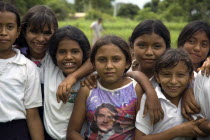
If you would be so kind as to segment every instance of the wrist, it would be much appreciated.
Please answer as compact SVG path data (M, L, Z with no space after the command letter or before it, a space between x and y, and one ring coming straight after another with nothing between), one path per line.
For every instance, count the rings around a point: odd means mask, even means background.
M70 78L75 80L76 82L78 79L77 75L72 73L73 74L69 75Z

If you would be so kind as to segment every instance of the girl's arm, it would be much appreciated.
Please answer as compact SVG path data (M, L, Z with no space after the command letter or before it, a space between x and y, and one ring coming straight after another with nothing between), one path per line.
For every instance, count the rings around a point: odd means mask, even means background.
M138 101L137 99L138 102L136 108L136 112L138 112L140 108L141 99L143 94L143 90L139 84L137 82L135 89L137 95ZM137 114L136 113L136 115L137 115Z
M200 108L198 104L196 103L193 91L193 89L194 88L190 87L189 88L188 87L182 97L182 113L185 118L189 120L193 120L191 116L193 114L199 113L200 112Z
M68 125L67 134L67 140L81 140L85 139L80 135L80 132L82 128L85 119L86 113L86 100L89 94L89 89L85 86L83 87L81 87L81 88L78 95L77 96L75 102L73 111Z
M146 103L145 102L144 115L143 113L144 117L147 113L148 112L150 116L151 124L155 124L156 123L163 118L164 114L159 101L156 93L154 88L153 87L151 83L145 74L139 71L131 71L133 72L128 72L126 75L132 78L133 78L140 84L147 96Z
M149 112L151 120L151 124L155 124L156 123L161 119L163 118L164 114L158 99L156 94L155 90L149 80L144 73L138 71L134 71L126 74L128 76L136 80L141 86L146 93L147 94L147 98L144 111L144 116ZM93 89L91 88L96 87L96 79L99 77L95 74L90 74L92 75L87 76L84 82L82 82L83 84L89 87L89 89Z
M169 129L160 133L148 135L146 135L142 132L140 130L136 129L135 134L135 139L138 140L169 140L173 139L177 137L191 137L202 136L206 136L206 134L201 131L198 127L202 122L206 121L205 119L202 119L194 121L189 121L176 126Z
M26 113L27 123L29 129L30 135L32 140L44 140L44 136L43 125L42 125L38 110L38 108L32 108L30 109L26 109Z
M56 93L57 101L59 103L61 99L65 104L67 102L68 98L67 93L71 91L71 87L76 83L76 81L84 77L92 72L93 72L93 67L90 61L90 59L88 59L80 68L71 74L67 76L67 78L59 85Z
M209 135L210 133L210 120L209 122L208 120L203 122L199 125L199 129L200 129L205 133Z
M210 74L210 56L208 57L207 58L203 64L202 67L198 68L197 71L198 72L201 70L203 76L205 73L206 71L206 74L207 78Z

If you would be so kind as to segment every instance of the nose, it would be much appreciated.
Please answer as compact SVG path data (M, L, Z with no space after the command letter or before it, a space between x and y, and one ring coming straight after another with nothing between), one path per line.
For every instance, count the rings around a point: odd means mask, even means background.
M70 59L72 59L72 54L69 52L68 51L65 58L69 60Z
M108 117L105 116L103 120L103 122L106 122L104 123L108 122Z
M153 55L153 51L151 47L148 47L145 53L147 56L152 56Z
M6 28L5 27L1 27L0 32L1 37L2 36L6 36L7 34Z
M44 33L39 33L37 37L37 39L39 42L43 42L45 39L44 35L42 34Z
M200 50L200 44L198 43L196 43L193 49L194 51L199 52Z
M107 61L106 68L106 69L110 69L113 68L113 65L111 61Z
M172 75L170 82L170 83L175 84L177 83L177 77L174 75Z

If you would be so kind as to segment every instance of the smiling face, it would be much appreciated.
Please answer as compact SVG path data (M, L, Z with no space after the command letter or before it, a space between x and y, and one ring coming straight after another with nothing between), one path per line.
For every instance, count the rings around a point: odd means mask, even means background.
M1 57L7 58L11 56L10 55L12 51L12 46L16 39L19 35L19 28L17 26L17 22L16 15L14 13L5 11L6 12L0 12L0 49Z
M120 49L120 48L115 45L111 44L107 44L109 45L104 45L98 49L96 53L95 58L94 66L99 75L101 80L101 84L106 87L107 85L109 88L110 84L118 86L120 85L122 81L121 80L123 75L126 68L129 68L129 64L127 64L125 55L123 53Z
M191 74L190 76L189 71L187 67L183 61L180 61L177 65L172 68L164 68L160 70L158 74L155 75L156 78L158 83L160 84L163 91L163 93L166 97L168 99L173 103L177 104L178 103L183 92L187 87L191 79Z
M27 43L29 47L31 57L35 58L36 59L42 59L45 55L47 49L47 45L49 40L54 32L54 30L53 29L49 29L47 25L45 25L43 31L43 32L38 31L34 29L32 28L34 27L28 27L25 34L25 38ZM52 25L51 27L53 27Z
M200 63L206 59L210 48L210 42L205 32L203 31L199 31L195 33L185 42L185 43L183 47L190 55L191 58L194 66L195 70L200 66Z
M83 54L82 50L77 42L73 40L68 39L64 39L58 44L58 48L56 54L57 63L58 67L62 70L65 75L67 75L77 70L82 64Z
M135 39L134 44L134 55L137 61L140 65L140 71L146 71L151 70L151 72L154 68L154 65L156 60L166 49L166 45L164 39L158 35L154 33L150 34L144 34Z

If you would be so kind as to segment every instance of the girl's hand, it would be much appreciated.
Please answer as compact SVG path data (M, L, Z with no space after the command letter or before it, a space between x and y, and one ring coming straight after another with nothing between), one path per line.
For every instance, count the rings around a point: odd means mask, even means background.
M161 105L157 97L157 95L155 91L154 89L154 93L149 94L154 96L147 96L147 98L145 104L143 116L147 116L146 115L148 112L150 116L150 121L152 125L156 124L158 122L163 119L164 115L164 113L162 109Z
M210 58L209 56L203 64L202 67L198 68L197 71L200 71L201 70L202 75L204 75L206 71L206 74L207 78L210 74Z
M68 101L68 93L72 92L71 91L71 87L77 82L77 79L72 75L68 75L70 76L67 76L65 80L62 82L61 83L58 87L56 94L57 101L59 104L61 100L64 104L65 103Z
M202 137L207 136L205 133L200 130L198 126L202 123L206 121L206 119L205 118L201 118L203 119L194 120L183 123L182 124L177 126L177 128L178 126L179 136L192 137Z
M96 74L91 74L87 76L85 80L81 82L81 86L85 86L86 85L89 89L96 88L97 87L97 83L98 75Z
M199 128L205 133L209 135L210 133L210 121L206 121L202 123L199 125Z
M191 88L190 88L186 89L186 90L182 97L182 113L185 118L189 120L193 120L192 119L191 115L194 114L198 113L200 112L200 108L198 104L196 103L195 98L193 93L193 89Z

